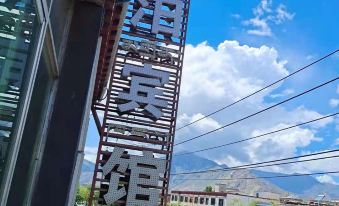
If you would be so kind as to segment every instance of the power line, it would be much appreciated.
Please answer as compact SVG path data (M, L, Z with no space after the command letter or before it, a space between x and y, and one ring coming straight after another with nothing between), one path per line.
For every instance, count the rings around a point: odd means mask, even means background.
M189 172L185 174L191 174L204 173L213 172L230 171L241 170L250 169L254 169L266 167L277 166L283 165L296 163L300 163L314 161L322 160L327 159L338 158L339 156L339 155L333 155L335 156L331 156L316 158L304 160L292 161L279 163L263 165L248 167L229 168L221 169L208 170L189 173ZM175 175L183 175L183 173L178 173L180 174L172 174Z
M217 131L235 124L250 118L266 111L276 107L287 102L292 100L296 98L304 95L315 90L333 82L334 82L339 79L339 77L335 77L335 78L321 84L317 86L298 94L280 102L273 105L264 109L254 113L242 118L232 122L220 127L210 131L197 136L181 142L174 144L174 146L176 146L184 143L189 142L196 139L212 133Z
M236 166L232 167L227 167L219 169L212 169L204 170L189 172L175 173L170 175L182 175L195 174L211 172L226 171L238 170L247 169L253 169L257 168L274 166L290 164L294 163L298 163L312 161L320 160L339 157L339 155L327 157L322 157L311 159L294 161L278 163L274 162L279 162L283 161L296 159L314 156L327 154L337 152L339 152L339 149L334 149L336 150L332 150L315 153L286 158L268 161L261 162ZM274 163L276 164L268 164L270 163Z
M194 151L181 153L175 154L172 156L178 156L192 154L201 152L215 149L228 146L235 144L241 143L247 141L248 141L259 138L276 133L277 133L291 129L297 127L312 123L318 121L331 117L335 116L339 114L337 111L336 113L325 116L315 119L305 122L294 125L280 129L262 134L248 138L232 142L216 146L203 149Z
M305 66L286 76L264 87L242 98L236 101L217 110L205 116L187 124L183 126L176 129L176 131L180 130L204 119L222 111L236 104L249 98L250 97L254 96L254 95L263 91L270 87L271 87L294 75L308 68L317 63L322 61L327 58L333 55L339 51L339 50L336 50L332 52L313 62Z
M323 172L313 173L299 174L281 175L271 176L253 177L235 178L223 178L219 179L213 178L200 178L202 179L197 178L179 179L175 179L178 180L196 180L200 181L207 180L220 180L224 181L241 180L245 180L262 179L266 179L283 178L291 177L308 176L320 175L331 174L335 174L339 173L339 171L333 171L329 172Z

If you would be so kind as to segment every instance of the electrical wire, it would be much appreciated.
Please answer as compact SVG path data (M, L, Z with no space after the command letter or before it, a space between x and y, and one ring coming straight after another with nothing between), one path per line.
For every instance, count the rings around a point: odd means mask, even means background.
M230 107L247 99L250 97L254 96L254 95L263 91L270 87L271 87L296 74L310 67L315 64L320 62L324 60L338 52L339 51L338 49L334 51L311 63L301 68L282 78L260 89L238 100L215 111L203 117L189 123L183 126L176 129L176 131L180 130L191 125L196 123L204 119L222 111Z
M199 138L215 132L245 120L264 112L269 110L278 106L294 99L298 97L302 96L315 90L333 82L334 82L339 79L339 77L335 77L335 78L325 82L321 84L303 92L289 98L273 105L259 111L251 114L242 118L232 122L220 127L210 131L194 137L175 144L173 145L175 146L186 143Z
M272 176L252 177L236 178L219 178L221 179L213 178L197 178L179 179L175 179L178 180L195 180L199 181L208 180L220 180L224 181L241 180L245 180L262 179L266 179L283 178L292 177L309 176L320 175L331 174L335 174L339 173L339 171L331 171L329 172L308 173L300 174L280 175Z
M227 167L219 169L212 169L189 172L175 173L170 175L174 176L177 175L182 175L195 174L212 172L225 171L239 170L246 169L253 169L257 168L274 166L290 164L294 163L298 163L312 161L321 160L331 158L335 158L339 157L339 155L332 156L328 157L322 157L311 159L294 161L278 163L274 162L279 162L289 160L297 159L314 156L327 154L332 153L339 152L339 149L334 149L336 150L332 150L315 153L286 158L268 161L261 162L236 166L232 167ZM265 165L269 163L274 163L276 164L273 164Z
M197 153L201 152L215 149L232 145L248 141L259 138L269 135L277 133L291 129L297 127L312 123L318 121L331 117L335 116L339 114L339 112L337 112L332 114L331 114L315 119L305 122L294 125L280 129L262 134L258 135L248 138L232 142L229 143L216 146L203 149L194 151L181 153L175 154L172 155L174 156L179 156Z

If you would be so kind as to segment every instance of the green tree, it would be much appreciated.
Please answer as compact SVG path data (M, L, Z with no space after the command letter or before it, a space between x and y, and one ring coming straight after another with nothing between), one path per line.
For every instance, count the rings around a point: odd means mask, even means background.
M232 200L229 205L232 206L244 206L243 202L239 199L232 199Z
M257 202L255 201L251 201L249 205L250 206L256 206L257 204Z
M168 204L168 206L182 206L182 204L178 203L172 203Z
M207 186L204 190L204 192L213 192L213 190L212 186Z
M79 186L81 187L78 187L75 201L75 205L80 205L86 203L88 199L90 194L90 190L89 188L84 186Z

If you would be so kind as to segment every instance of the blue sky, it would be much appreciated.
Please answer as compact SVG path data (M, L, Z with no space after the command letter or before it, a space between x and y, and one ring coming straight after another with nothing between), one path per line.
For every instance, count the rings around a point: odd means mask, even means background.
M339 11L339 1L335 0L314 1L304 0L274 0L254 1L244 0L214 0L210 1L192 0L187 38L190 54L186 54L183 81L182 101L180 105L180 118L179 125L192 121L200 115L204 115L229 102L248 93L247 86L263 86L282 77L284 72L291 72L339 48ZM338 81L317 91L288 103L270 114L250 120L236 128L222 131L212 137L221 143L230 135L236 135L245 138L257 131L267 131L281 123L288 124L314 119L320 115L325 115L338 111L339 101ZM339 53L334 56L287 80L276 88L269 91L262 96L245 105L241 105L214 117L196 127L177 134L177 139L182 139L202 133L207 130L232 120L228 117L236 113L243 116L249 112L296 94L339 75ZM210 68L213 64L205 68L195 67L190 63L197 57L190 53L201 52L198 56L209 56L210 51L215 52L224 64L221 68L221 72L225 71L227 78L227 69L232 68L235 72L234 76L241 76L240 80L253 81L240 88L217 85L218 89L227 90L226 95L215 94L206 102L199 101L204 92L193 94L189 89L197 79L193 79L184 74L190 72L204 76L213 76ZM295 133L296 137L308 135L309 139L295 143L296 147L290 150L282 145L276 145L277 149L276 153L281 152L281 156L275 155L274 157L290 156L336 148L339 146L338 119L333 119L319 126L301 128ZM239 152L239 148L232 148L233 153L221 156L212 152L200 155L228 165L245 163L266 158L250 152ZM86 143L88 155L94 152L99 138L94 124L91 119ZM322 167L324 171L339 168L327 167L328 162L293 168L297 171L316 171L315 166ZM244 151L259 149L264 152L264 142L257 142L240 148ZM323 176L318 179L325 182L339 182L339 176ZM195 143L196 149L202 147L207 143L202 140ZM287 168L275 168L275 171L290 172ZM268 61L270 65L257 66L262 61ZM221 83L228 84L231 80L224 81L219 79ZM189 150L185 146L177 150ZM230 64L224 63L230 60L235 63ZM199 105L192 108L188 106L194 104ZM219 46L224 42L224 50ZM248 133L239 132L240 128ZM263 47L270 50L265 53ZM276 118L280 115L286 118ZM211 56L206 58L210 59L215 58ZM334 159L338 164L339 159ZM226 98L227 94L232 97Z

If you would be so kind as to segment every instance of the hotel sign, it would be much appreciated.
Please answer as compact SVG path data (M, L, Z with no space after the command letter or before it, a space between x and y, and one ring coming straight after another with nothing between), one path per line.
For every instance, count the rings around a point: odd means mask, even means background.
M109 205L114 204L132 206L151 206L166 205L168 194L169 174L172 155L182 70L189 6L189 0L130 0L128 4L126 17L122 27L118 48L114 61L112 70L104 113L104 117L95 172L92 186L91 199L94 198L95 191L99 191L97 202L102 205Z

